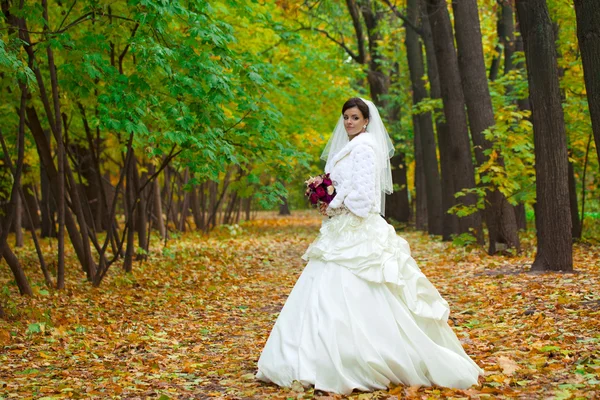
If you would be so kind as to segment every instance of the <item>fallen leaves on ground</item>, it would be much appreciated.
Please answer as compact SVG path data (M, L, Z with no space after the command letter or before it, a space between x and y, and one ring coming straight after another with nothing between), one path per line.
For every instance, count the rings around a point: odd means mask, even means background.
M320 220L316 213L299 212L288 218L263 213L257 220L234 227L221 227L207 237L191 231L169 241L167 250L156 240L150 259L135 264L133 274L125 275L115 265L101 288L93 289L82 277L71 258L66 291L58 292L44 288L32 248L18 250L36 294L32 299L16 295L7 266L0 267L0 287L10 287L10 298L5 306L11 318L0 322L0 398L68 398L179 399L198 398L246 399L259 398L292 399L306 398L337 399L342 397L300 387L282 388L254 380L256 363L276 317L304 265L300 256L317 234ZM475 399L522 398L582 399L600 397L600 333L598 319L600 315L600 246L575 245L575 274L525 274L534 252L531 239L524 239L525 250L521 256L487 256L482 249L468 251L415 232L398 232L409 241L420 267L451 305L451 324L468 353L486 371L479 384L466 390L395 386L386 391L352 394L357 399L414 398L471 398Z

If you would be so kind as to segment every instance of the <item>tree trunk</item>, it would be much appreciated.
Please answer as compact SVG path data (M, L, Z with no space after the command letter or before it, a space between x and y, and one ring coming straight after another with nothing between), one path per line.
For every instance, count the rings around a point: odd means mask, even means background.
M427 7L430 17L430 22L437 64L445 67L439 69L440 82L444 107L444 113L448 127L448 141L443 143L438 132L440 147L445 143L451 147L445 151L450 155L453 175L454 190L459 191L475 188L475 178L470 146L465 107L465 103L452 31L452 27L447 7L446 0L426 0ZM479 211L469 215L459 218L460 233L473 233L479 242L483 241L481 218ZM456 202L464 207L473 208L478 200L474 194L468 194L457 199Z
M29 228L36 251L40 263L40 267L44 276L46 284L48 288L52 288L53 286L52 280L45 261L37 235L36 230L35 223L33 222L33 218L32 213L29 207L25 207L25 211L27 218ZM21 189L20 192L21 198L25 204L27 204L26 199L25 190Z
M141 186L141 182L145 182L148 177L146 171L140 176L137 166L137 160L134 156L132 161L134 185L134 194L135 192L134 202L136 202L136 228L138 236L138 247L146 252L146 254L142 253L136 255L136 260L146 260L149 245L147 241L147 198L146 194L147 190L140 191Z
M514 14L513 7L510 0L499 0L502 7L501 18L502 22L500 25L501 30L497 31L501 37L501 43L503 43L504 49L504 75L514 68L514 64L512 59L515 51L515 33Z
M57 288L62 290L65 286L65 234L66 182L65 175L67 162L63 137L60 97L59 90L59 85L52 46L48 45L46 48L48 68L50 73L52 100L54 114L52 120L52 113L47 103L46 106L46 112L56 139L57 147L57 162L58 166L57 187L57 194L56 198L57 204L58 223L57 270ZM43 16L45 21L43 29L47 40L49 27L48 8L47 0L42 0L42 4ZM77 190L74 186L72 190Z
M15 200L15 215L14 219L13 226L15 234L15 247L19 248L22 247L24 243L22 227L23 225L22 221L23 211L23 203L21 197L17 196ZM19 191L22 188L18 188Z
M514 210L517 222L518 228L521 230L527 230L527 222L525 206L523 203L520 203L515 206L514 205Z
M576 182L574 171L573 163L569 161L568 165L569 193L570 211L572 226L572 239L581 239L582 234L582 230L581 221L579 217Z
M54 199L51 193L50 182L44 163L40 161L40 173L41 199L40 203L41 219L41 238L50 237L56 237L57 234L54 220L55 210L55 204ZM51 146L51 135L46 129L43 133L49 146Z
M127 175L125 191L125 204L126 226L127 231L126 240L126 248L123 265L124 270L128 273L132 272L133 256L135 252L135 220L136 216L135 197L134 169L135 157L132 149L127 149L132 152L131 156L129 160L129 164L124 166L127 170Z
M279 214L280 216L284 216L291 215L288 202L288 196L281 196L281 201L279 210Z
M493 150L493 143L486 139L483 132L496 124L488 84L481 37L480 24L476 0L462 0L452 3L455 20L455 30L458 54L458 59L467 108L470 131L474 147L477 164L482 165L488 162L490 156L483 152ZM520 250L520 245L514 213L505 196L495 188L489 188L486 192L486 200L484 213L489 233L489 254L494 254L498 243L504 244L510 248L514 247ZM500 168L504 168L504 162L501 154L498 154L497 163Z
M33 293L26 276L17 258L8 245L9 244L5 241L3 246L1 249L2 257L4 258L12 272L16 283L19 290L20 294L30 296L34 294Z
M600 160L600 2L597 0L574 0L577 23L577 34L582 61L588 102L598 159Z
M425 219L429 233L435 235L442 235L443 231L442 204L442 190L437 158L435 135L433 125L432 114L428 112L415 115L413 122L415 129L415 150L418 146L420 151L415 159L420 170L417 174L422 174L422 183L424 184L421 197L426 200L425 204L419 208L419 196L417 193L417 211L416 220L420 220L419 211L424 208L428 211ZM429 96L424 81L424 74L423 50L417 33L412 29L406 28L406 42L407 56L413 92L413 104L417 104ZM407 16L414 26L423 26L427 24L421 22L419 0L408 0L407 7Z
M251 219L251 210L252 210L251 206L252 202L252 198L250 197L247 198L243 200L245 200L244 208L245 214L245 219L246 221L250 221Z
M407 174L405 160L405 156L403 152L398 152L391 158L392 180L394 184L399 186L399 189L394 191L392 194L387 197L385 208L386 216L390 217L399 222L409 223L410 214L410 205L408 199L408 189Z
M181 189L182 196L180 196L181 200L179 225L178 229L182 232L186 232L186 224L189 211L189 193L186 189L189 179L189 170L187 167L184 172L183 183Z
M203 203L204 197L204 183L194 187L191 194L191 203L192 211L194 222L196 226L196 230L204 230L204 207Z
M152 200L153 204L152 207L155 217L156 226L159 231L160 236L164 239L166 235L165 225L163 217L162 202L160 187L158 177L151 183L152 196ZM155 166L150 163L149 170L149 174L152 175L155 173Z
M517 0L517 10L521 32L524 42L529 84L530 102L532 110L535 152L536 174L536 206L537 252L532 270L572 271L572 229L570 213L568 179L568 156L563 112L561 104L559 80L552 25L545 0Z
M413 115L414 139L415 169L414 167L415 197L415 226L417 230L427 231L427 222L428 218L427 211L427 201L426 178L425 169L423 163L423 152L421 140L420 128L417 115Z
M31 222L27 218L24 227L28 229L36 229L40 228L40 222L39 211L35 193L37 188L31 184L26 184L22 186L24 197L24 201L25 211L31 215ZM30 227L30 222L32 225Z
M440 162L440 175L442 199L442 239L446 241L451 240L452 235L460 232L458 217L454 214L447 213L448 211L455 203L454 193L456 192L453 177L453 169L450 152L451 146L449 139L448 125L442 116L436 122L436 128L438 139ZM442 100L442 91L440 81L439 70L435 53L435 49L431 27L427 10L425 0L420 0L420 6L422 22L423 39L425 47L428 77L430 85L430 93L432 99L438 99ZM436 112L442 114L444 109L437 109Z
M499 44L495 47L498 53L494 58L490 67L489 79L492 81L496 80L500 70L502 51L504 52L504 74L513 69L512 57L515 49L514 26L514 14L510 0L498 0L499 7L497 13L497 32Z

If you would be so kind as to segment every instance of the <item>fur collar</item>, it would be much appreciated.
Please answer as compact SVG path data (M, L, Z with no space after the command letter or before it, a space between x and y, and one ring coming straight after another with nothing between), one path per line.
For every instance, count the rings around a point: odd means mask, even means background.
M360 134L356 137L348 142L338 153L334 155L331 164L331 170L335 164L347 155L356 147L360 145L367 145L375 149L375 145L374 140L370 132L365 132Z

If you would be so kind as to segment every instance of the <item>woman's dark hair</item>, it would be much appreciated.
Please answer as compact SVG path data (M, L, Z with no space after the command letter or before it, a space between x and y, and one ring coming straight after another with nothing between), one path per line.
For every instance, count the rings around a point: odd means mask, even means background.
M368 105L362 100L362 99L354 97L356 98L351 98L345 102L342 108L342 115L347 110L351 108L356 107L359 109L363 116L363 118L368 119L370 118L369 109Z

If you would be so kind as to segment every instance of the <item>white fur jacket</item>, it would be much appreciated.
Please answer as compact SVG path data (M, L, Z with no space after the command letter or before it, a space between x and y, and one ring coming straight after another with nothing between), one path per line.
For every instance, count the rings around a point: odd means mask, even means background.
M343 205L356 215L360 217L366 217L371 213L380 213L381 203L381 196L379 180L377 175L375 145L370 133L366 132L360 134L349 142L335 155L327 171L329 173L337 193L329 205L329 212Z

